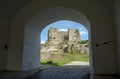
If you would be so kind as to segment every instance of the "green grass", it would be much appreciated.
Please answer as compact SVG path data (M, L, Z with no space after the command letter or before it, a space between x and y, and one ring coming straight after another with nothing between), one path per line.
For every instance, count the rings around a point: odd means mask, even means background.
M78 61L89 62L89 54L87 53L72 53L74 54L69 53L65 53L63 54L52 54L51 57L45 60L41 60L41 64L45 64L59 66L63 66L65 64L70 62L71 61ZM41 55L43 55L42 53Z

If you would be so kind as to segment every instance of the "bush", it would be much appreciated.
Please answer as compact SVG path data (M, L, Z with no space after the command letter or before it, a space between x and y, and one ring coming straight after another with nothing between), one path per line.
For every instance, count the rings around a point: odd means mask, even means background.
M50 61L45 62L48 64L52 64L54 62Z

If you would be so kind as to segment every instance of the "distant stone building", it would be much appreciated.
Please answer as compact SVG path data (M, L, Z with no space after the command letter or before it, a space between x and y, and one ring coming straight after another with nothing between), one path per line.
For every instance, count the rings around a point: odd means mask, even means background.
M44 43L46 44L42 44L41 47L41 52L46 52L59 54L57 53L65 53L72 52L70 53L77 52L88 52L88 47L86 47L82 44L80 44L80 40L81 42L80 37L79 29L67 29L69 30L65 32L63 31L58 31L58 29L56 28L50 28L48 32L48 40Z

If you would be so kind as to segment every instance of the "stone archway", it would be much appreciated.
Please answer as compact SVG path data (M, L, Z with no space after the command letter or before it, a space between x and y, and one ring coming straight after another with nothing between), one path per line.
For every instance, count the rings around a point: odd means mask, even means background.
M11 32L11 43L13 43L9 45L11 45L11 50L8 52L12 53L10 52L16 52L17 50L17 53L14 53L15 57L18 56L19 60L15 63L19 63L17 64L19 65L14 67L14 64L10 64L9 62L13 61L13 60L9 54L8 56L8 60L9 58L7 65L8 63L8 69L12 70L11 69L13 68L15 70L27 70L34 69L40 67L40 56L39 51L40 53L40 47L39 42L40 44L40 39L39 35L43 28L47 25L53 22L60 20L70 20L75 21L82 24L83 25L88 29L89 35L89 42L91 41L90 28L90 23L86 16L81 13L80 12L73 9L60 7L52 7L54 8L50 8L41 12L32 18L28 21L26 22L22 21L24 22L19 25L22 26L18 29L18 27L15 26L19 24L18 19L18 21L14 20L12 26L14 28ZM15 38L19 40L13 41L12 40L16 34L13 33L15 33L15 29L17 29L21 32L22 30L22 33L18 34L19 36L19 38ZM92 53L91 53L90 58L92 58ZM91 48L90 47L90 52L91 52ZM91 69L92 67L92 65L91 64ZM13 49L16 48L16 50ZM92 64L92 61L90 63ZM24 53L21 53L22 52Z
M90 39L92 50L89 51L92 51L93 57L91 56L93 58L94 62L93 61L94 68L94 72L97 74L112 74L116 73L115 52L114 54L115 48L115 43L113 27L114 27L112 23L111 13L110 15L108 9L106 6L106 5L98 1L95 1L94 3L88 0L86 1L72 1L71 0L69 5L67 0L63 3L60 1L56 3L49 1L42 1L36 0L38 1L33 1L17 12L16 15L14 15L11 25L11 27L9 39L9 48L7 58L7 65L6 69L10 70L14 70L18 71L23 70L29 70L37 68L40 66L39 60L37 60L41 57L37 56L38 55L40 54L38 52L36 56L36 54L35 52L33 55L32 51L28 52L27 53L27 49L31 48L33 48L32 46L34 46L35 43L32 45L30 41L35 41L33 40L26 39L29 38L39 38L36 34L42 30L46 25L55 21L63 19L77 21L75 22L79 22L88 28L89 30L90 28L91 27L87 27L90 24L88 20L79 19L82 18L88 19L86 18L89 17L92 26L91 28L91 32L89 32ZM34 37L31 37L28 35L26 34L28 33L29 34L30 30L35 34ZM45 10L47 8L52 7L54 6L64 6L62 7L53 8ZM79 12L83 12L87 17L86 17ZM64 7L70 7L74 9L66 8L62 8ZM111 66L108 67L109 63L111 63ZM105 44L106 42L110 42L109 44ZM40 29L36 27L39 25ZM80 15L83 15L82 17L78 16ZM99 45L99 47L96 47L96 45ZM39 48L37 48L37 52L39 50ZM75 9L79 11L72 10ZM36 44L37 42L39 40L36 40ZM33 29L33 25L35 25L34 27ZM108 56L109 54L109 58L107 58ZM28 36L25 38L23 37ZM72 2L73 2L75 3L73 4ZM27 46L29 45L30 43L30 46ZM87 2L88 4L85 3ZM47 5L42 5L45 4ZM53 15L55 16L50 16ZM91 40L92 37L92 42Z
M27 52L29 55L31 52L32 57L33 55L32 53L36 51L37 52L39 53L39 49L36 48L40 47L39 44L39 35L38 35L42 30L44 27L50 23L60 20L63 20L61 19L65 20L68 19L66 20L70 20L78 22L82 24L88 29L89 35L90 36L90 23L88 19L87 20L86 16L79 12L75 10L68 8L58 7L54 7L56 8L51 8L46 10L42 12L36 16L30 21L26 24L25 30L24 43L25 48L23 52L23 53ZM25 61L22 62L26 62L23 64L26 64L28 63L28 60L26 59L30 59L25 57L26 58ZM32 41L29 45L26 45L26 42L29 42ZM26 65L26 69L27 68L29 67ZM92 64L92 59L90 63ZM90 41L90 37L89 38ZM90 58L92 58L91 56ZM35 60L34 62L36 62ZM92 65L91 66L92 68Z

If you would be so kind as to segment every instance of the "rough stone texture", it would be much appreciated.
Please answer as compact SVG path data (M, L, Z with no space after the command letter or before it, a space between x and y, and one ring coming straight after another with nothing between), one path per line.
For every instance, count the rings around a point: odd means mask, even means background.
M80 36L79 29L67 29L69 30L65 32L63 31L58 31L58 29L56 28L50 28L48 32L48 39L45 44L41 44L41 52L57 53L65 53L72 52L70 53L77 52L81 52L85 53L89 51L88 47L85 46L85 44L82 44L80 43L81 39L80 41Z
M90 72L89 68L85 68L75 67L54 67L53 65L53 67L46 69L34 75L27 78L24 79L90 79Z

